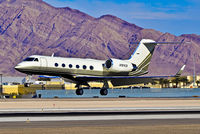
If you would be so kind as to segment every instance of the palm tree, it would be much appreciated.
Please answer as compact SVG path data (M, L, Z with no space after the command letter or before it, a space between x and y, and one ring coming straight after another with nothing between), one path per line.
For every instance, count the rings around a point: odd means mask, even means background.
M199 88L200 80L197 80L196 83Z
M180 81L183 82L183 86L187 86L188 82L188 80L186 76L182 76L181 78L180 76Z
M163 88L164 80L165 79L161 78L159 79L159 83L161 86L161 88Z
M173 84L174 83L177 85L175 87L177 88L180 81L180 77L176 77L171 80Z
M168 79L164 79L163 82L165 86L166 89L166 87L169 88L169 80Z

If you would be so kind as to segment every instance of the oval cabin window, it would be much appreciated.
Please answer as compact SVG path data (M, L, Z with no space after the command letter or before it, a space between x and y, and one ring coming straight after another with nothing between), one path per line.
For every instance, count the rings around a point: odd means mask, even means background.
M58 63L55 63L55 67L58 67Z
M65 67L65 64L62 64L62 67Z
M69 64L69 68L72 68L73 67L72 64Z
M86 69L87 68L86 65L83 65L83 69Z
M92 66L90 66L90 70L93 70L95 68Z
M78 65L76 65L77 70L80 66Z

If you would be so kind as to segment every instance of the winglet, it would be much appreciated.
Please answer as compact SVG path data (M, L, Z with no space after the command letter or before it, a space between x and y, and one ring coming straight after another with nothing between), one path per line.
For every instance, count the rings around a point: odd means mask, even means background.
M179 77L182 73L186 65L183 65L180 70L176 73L175 77Z

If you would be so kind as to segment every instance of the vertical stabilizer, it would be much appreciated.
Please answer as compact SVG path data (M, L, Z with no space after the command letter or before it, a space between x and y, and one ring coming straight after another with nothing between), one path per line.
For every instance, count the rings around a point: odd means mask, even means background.
M150 64L150 61L152 57L155 47L158 44L154 41L149 39L142 39L139 44L138 46L128 61L134 64L139 68L137 69L143 72L147 72L149 64Z

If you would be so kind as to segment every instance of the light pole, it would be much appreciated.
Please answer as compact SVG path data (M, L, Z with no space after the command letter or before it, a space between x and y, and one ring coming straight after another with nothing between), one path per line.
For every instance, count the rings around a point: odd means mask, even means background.
M0 80L1 78L0 83L1 81L0 86L0 95L4 94L3 93L3 89L2 78L2 74L0 74Z
M193 87L195 87L196 79L196 70L195 72L196 68L195 65L196 67L195 60L195 54L193 54L193 60L194 64L193 77Z

